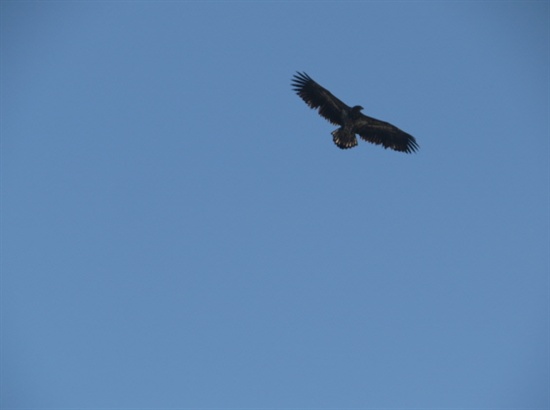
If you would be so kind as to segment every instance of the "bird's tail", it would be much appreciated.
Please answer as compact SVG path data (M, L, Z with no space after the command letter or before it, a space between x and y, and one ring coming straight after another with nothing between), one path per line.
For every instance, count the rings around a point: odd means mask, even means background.
M355 147L357 144L357 139L354 133L344 129L345 128L340 128L330 133L332 134L334 143L341 149L347 149Z

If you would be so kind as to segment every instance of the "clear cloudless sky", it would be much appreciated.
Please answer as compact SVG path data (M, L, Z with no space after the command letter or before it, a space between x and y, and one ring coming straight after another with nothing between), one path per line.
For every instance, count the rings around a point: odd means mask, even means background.
M379 1L195 1L1 1L1 409L178 409L363 409L390 408L547 409L549 405L549 3L545 1ZM361 141L353 150L338 150L329 133L336 128L304 104L290 88L291 76L302 70L349 105L362 105L366 114L392 123L416 137L421 149L414 155L399 153Z

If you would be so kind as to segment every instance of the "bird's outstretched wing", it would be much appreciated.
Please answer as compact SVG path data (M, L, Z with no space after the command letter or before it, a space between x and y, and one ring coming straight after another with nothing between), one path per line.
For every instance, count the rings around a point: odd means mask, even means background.
M338 125L343 125L342 113L352 109L327 90L318 84L305 73L296 72L292 80L292 86L295 92L305 101L307 105L314 109L319 109L319 113L333 124Z
M360 135L360 137L366 141L376 144L398 151L409 153L415 152L419 147L414 137L389 123L372 118L361 114L354 124L355 132Z

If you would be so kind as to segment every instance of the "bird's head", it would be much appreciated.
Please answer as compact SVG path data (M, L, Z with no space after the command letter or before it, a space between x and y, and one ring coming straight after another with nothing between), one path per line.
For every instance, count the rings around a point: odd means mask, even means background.
M350 115L351 118L356 119L360 117L361 115L360 111L364 108L363 107L358 105L357 105L353 107L352 107Z

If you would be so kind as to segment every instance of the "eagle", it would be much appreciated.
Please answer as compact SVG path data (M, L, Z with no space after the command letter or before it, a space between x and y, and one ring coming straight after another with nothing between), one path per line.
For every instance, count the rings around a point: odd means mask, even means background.
M391 124L362 114L363 107L358 105L350 107L337 98L325 88L321 86L304 72L298 72L293 76L291 85L299 97L312 109L318 109L320 115L327 119L330 123L341 126L331 133L335 144L342 149L354 148L357 144L356 134L366 141L401 152L410 153L417 151L419 147L414 137Z

